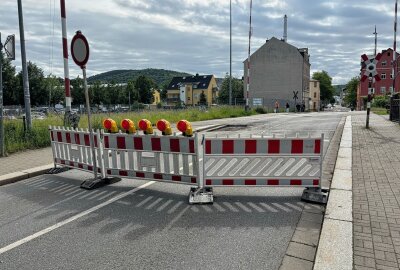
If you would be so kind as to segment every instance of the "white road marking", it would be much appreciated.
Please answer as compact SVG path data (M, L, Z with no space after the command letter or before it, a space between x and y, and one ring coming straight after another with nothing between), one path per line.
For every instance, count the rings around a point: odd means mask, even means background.
M57 223L47 228L33 234L15 242L4 247L0 249L0 255L15 248L37 238L54 230L74 221L108 205L125 197L132 194L137 191L151 185L155 183L155 181L151 181L146 183L127 192L121 194L110 199L91 208L73 216L63 221Z

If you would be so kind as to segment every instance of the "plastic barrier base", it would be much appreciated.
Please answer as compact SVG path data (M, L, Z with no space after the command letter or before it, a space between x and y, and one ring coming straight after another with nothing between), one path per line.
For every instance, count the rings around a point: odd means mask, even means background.
M326 204L329 192L327 189L322 189L318 187L317 188L309 187L311 188L306 188L303 192L301 199L305 201L323 204Z
M67 167L54 167L56 168L51 168L50 170L45 173L47 174L58 174L69 170L69 168Z
M115 177L111 177L113 178L105 178L89 179L84 181L80 186L81 188L85 189L90 190L98 188L121 181L121 178Z
M212 204L213 202L213 192L212 187L201 188L197 187L192 187L189 193L189 204Z

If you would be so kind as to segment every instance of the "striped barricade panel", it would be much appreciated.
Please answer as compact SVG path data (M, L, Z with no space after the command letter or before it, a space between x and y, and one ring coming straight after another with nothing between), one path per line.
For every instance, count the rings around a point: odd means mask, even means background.
M68 128L66 129L63 127L50 127L50 133L53 156L55 164L78 169L93 172L93 157L92 152L90 148L90 134L88 130L76 130ZM101 158L98 140L98 134L95 134L94 139L95 148L97 151L97 156L98 164L100 164Z
M156 135L136 135L119 133L117 134L104 134L104 148L103 157L105 164L105 169L108 175L145 178L159 181L163 181L186 184L198 184L198 162L197 137L160 136Z
M323 136L319 138L221 138L206 138L204 152L204 182L205 186L292 186L317 187L321 185L322 148Z

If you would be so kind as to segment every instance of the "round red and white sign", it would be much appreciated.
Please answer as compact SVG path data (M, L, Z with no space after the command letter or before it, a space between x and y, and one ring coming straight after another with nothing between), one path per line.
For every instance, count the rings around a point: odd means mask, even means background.
M71 54L73 59L76 64L82 68L84 68L89 58L89 45L86 38L81 32L82 31L77 31L71 42Z

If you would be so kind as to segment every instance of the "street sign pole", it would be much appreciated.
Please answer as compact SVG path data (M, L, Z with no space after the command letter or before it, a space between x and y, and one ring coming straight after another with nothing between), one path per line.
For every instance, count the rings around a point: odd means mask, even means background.
M90 144L92 152L93 162L94 181L98 180L97 179L97 160L95 147L94 142L95 142L92 128L91 119L91 115L89 95L88 91L86 73L86 64L89 58L89 46L87 40L81 31L77 31L71 42L71 51L72 57L74 61L77 65L81 67L83 74L83 79L85 91L86 106L88 119L88 127L90 135ZM82 186L85 188L92 188L91 181L88 186ZM84 185L86 181L82 184Z
M2 52L3 46L1 40L1 32L0 34L0 157L4 157L5 155L5 146L4 131L4 127L3 108L3 92L2 73L2 57L3 59Z

